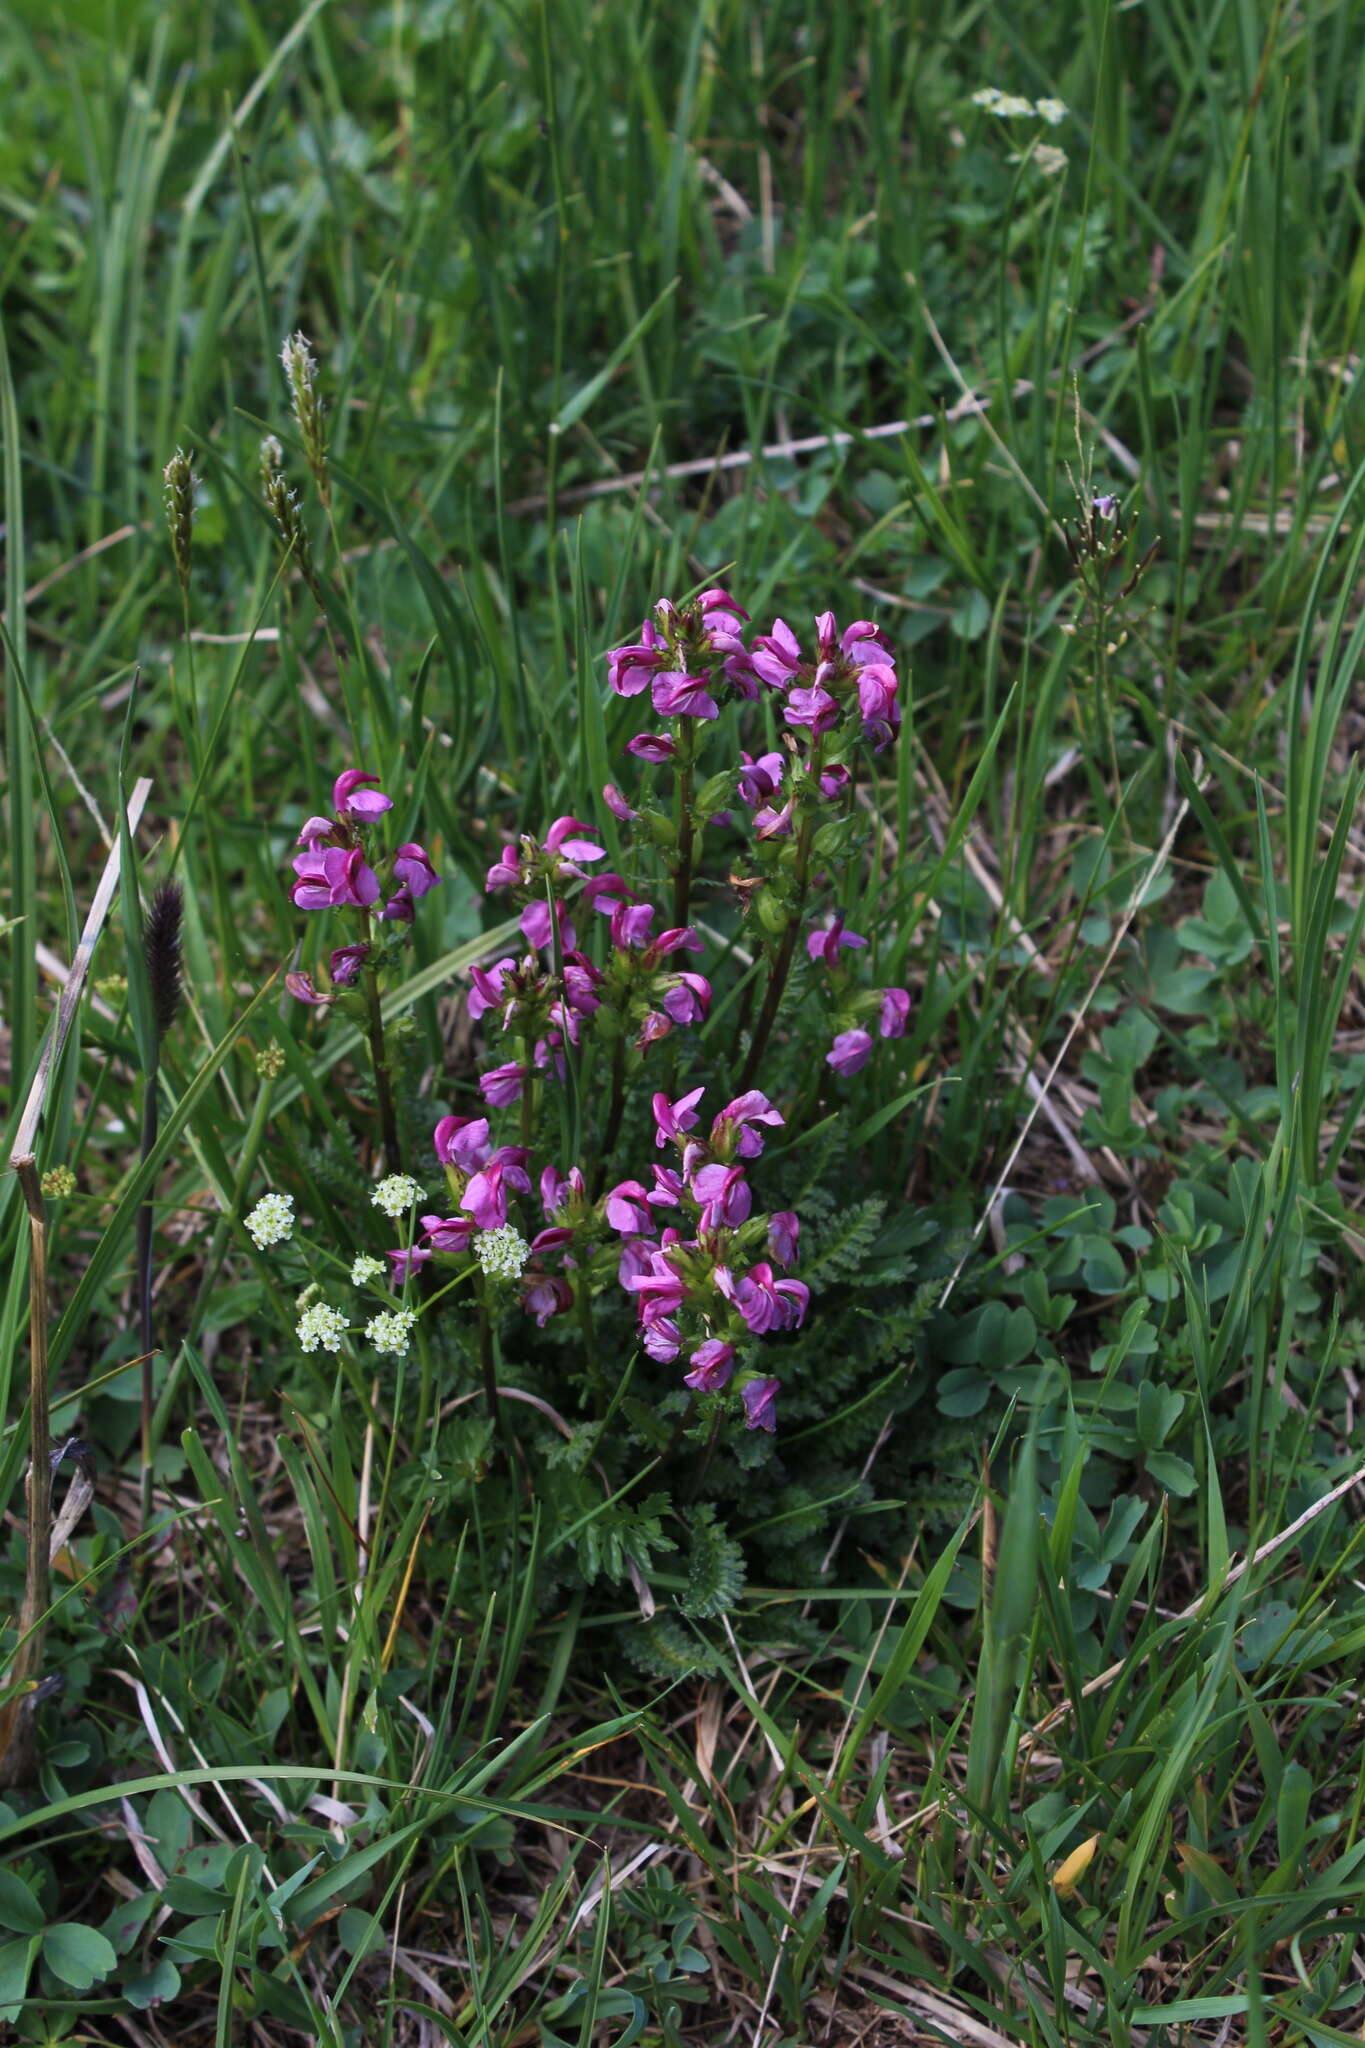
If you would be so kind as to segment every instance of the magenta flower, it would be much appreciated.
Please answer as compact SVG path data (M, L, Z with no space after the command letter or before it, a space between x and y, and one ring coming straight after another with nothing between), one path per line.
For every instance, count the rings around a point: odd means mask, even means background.
M687 716L714 721L719 715L718 705L709 693L710 676L665 672L654 679L651 695L654 711L663 716Z
M617 1272L618 1283L625 1291L633 1291L632 1282L649 1274L652 1270L651 1263L656 1247L652 1241L643 1239L625 1239L621 1246Z
M719 1392L725 1387L734 1369L735 1346L713 1337L702 1343L690 1356L691 1371L684 1376L684 1383L698 1392Z
M352 944L332 950L329 959L329 973L334 985L345 986L353 984L357 979L364 961L372 950L368 944Z
M656 1126L656 1146L661 1147L671 1139L681 1144L686 1132L695 1127L699 1120L695 1105L702 1097L705 1088L697 1087L671 1102L664 1093L655 1093L652 1098L652 1110Z
M577 870L572 863L585 861L591 863L606 858L605 849L592 838L569 836L593 833L596 828L568 815L555 818L546 834L545 851L557 857L561 874L577 875Z
M648 1205L649 1197L643 1185L638 1181L629 1180L619 1183L607 1193L605 1215L609 1225L623 1235L646 1235L656 1227Z
M837 701L819 683L806 688L790 690L783 706L783 717L791 725L809 728L813 734L820 734L831 729L839 721L839 707Z
M503 985L515 969L516 963L510 956L486 968L475 966L470 970L471 987L466 1001L470 1018L476 1020L490 1010L501 1008L504 1000Z
M573 1305L574 1297L570 1284L563 1275L551 1275L529 1268L522 1278L521 1304L524 1310L535 1317L538 1327L543 1328L553 1316L567 1311Z
M677 742L669 735L652 735L648 733L637 735L626 743L626 751L649 763L658 765L673 757L677 750Z
M424 849L418 844L410 842L402 844L397 848L393 864L394 877L401 885L409 890L414 898L419 898L439 884L441 880Z
M841 796L850 785L852 779L850 769L840 764L836 764L822 771L819 780L821 796L827 800L833 800Z
M520 857L518 848L512 842L505 842L500 860L489 867L486 874L485 887L488 893L500 888L518 886L521 879Z
M856 1027L837 1034L825 1061L840 1075L849 1076L858 1072L867 1062L873 1047L871 1035L864 1029Z
M662 996L662 1005L669 1018L678 1025L696 1025L705 1020L711 1002L711 988L707 978L692 972L679 972L673 984Z
M602 797L607 807L617 819L623 823L628 823L637 820L640 815L639 811L631 806L614 784L609 783L603 786Z
M755 1158L764 1150L764 1135L753 1126L781 1127L785 1120L761 1090L752 1089L729 1101L713 1121L710 1136L711 1148L719 1157L728 1158L733 1153L741 1158Z
M575 1165L565 1177L552 1165L548 1165L542 1170L539 1181L539 1190L543 1211L548 1222L560 1215L567 1205L582 1199L586 1194L586 1184L581 1170Z
M438 1121L433 1134L433 1141L437 1159L444 1165L453 1165L465 1172L476 1172L489 1158L491 1149L490 1128L488 1118L447 1115Z
M841 948L865 948L868 943L867 939L851 931L845 930L843 916L840 912L828 927L816 927L808 934L806 942L809 956L812 961L820 961L829 968L837 965Z
M529 1067L513 1062L508 1062L482 1073L479 1080L479 1090L485 1101L492 1107L506 1107L518 1101L523 1093L524 1085L531 1072Z
M900 988L887 988L882 991L879 1015L879 1034L883 1039L904 1037L907 1031L912 999L907 991Z
M738 793L742 801L752 808L767 803L777 792L782 781L786 763L783 753L772 751L755 758L743 751L741 755L743 765L738 772L737 781Z
M858 689L859 706L863 719L864 735L873 745L875 751L881 751L894 737L900 726L900 711L896 695L896 677L893 669L888 666L866 667L861 672Z
M701 1228L705 1231L714 1231L720 1227L737 1228L748 1219L752 1206L752 1195L741 1165L728 1166L717 1162L702 1166L693 1175L691 1186L694 1197L702 1205Z
M421 1218L423 1237L429 1250L433 1253L459 1254L467 1251L476 1226L472 1217L464 1216L444 1218L429 1213Z
M623 1283L627 1291L635 1293L641 1322L646 1327L662 1318L672 1316L685 1298L687 1290L683 1281L670 1264L664 1252L650 1246L648 1267L642 1272L634 1274Z
M468 1183L460 1200L460 1208L472 1216L478 1228L485 1231L503 1227L507 1220L509 1188L529 1193L530 1183L524 1164L529 1149L521 1146L504 1146L497 1149Z
M755 812L754 819L756 837L762 841L791 835L795 799L790 797L779 809L767 804Z
M610 914L610 932L612 944L619 949L642 948L648 944L652 924L655 913L653 907L644 903L629 904L622 902L615 905Z
M785 1270L797 1262L800 1232L800 1220L796 1213L791 1211L776 1211L768 1216L768 1245L771 1258Z
M284 976L284 987L295 999L307 1005L324 1007L329 1005L335 1000L333 996L319 992L308 973L299 971L289 971Z
M735 1303L748 1329L755 1334L800 1327L809 1305L809 1288L805 1283L791 1279L775 1280L771 1266L766 1262L758 1262L749 1274L734 1284Z
M393 807L391 799L376 788L370 789L364 785L376 785L379 777L353 768L342 773L335 781L332 794L333 805L338 817L361 823L368 823Z
M380 921L393 921L411 925L415 920L415 902L411 890L403 886L394 894L377 914Z
M377 900L380 892L378 880L359 848L328 847L320 851L308 851L295 856L292 864L298 878L290 890L295 907L312 910L340 906L366 908Z
M668 660L667 642L651 621L645 621L641 628L639 641L613 649L608 656L608 678L610 687L616 694L627 697L637 696L645 689Z
M800 670L802 659L799 642L787 623L780 618L775 620L770 634L756 636L750 658L755 673L772 688L782 690Z
M661 1317L643 1328L641 1341L646 1354L659 1363L669 1364L675 1361L681 1349L681 1335L676 1321L670 1317Z
M520 922L521 929L529 945L535 949L550 949L555 924L557 924L561 951L572 951L576 944L576 933L565 906L556 899L554 905L554 919L552 923L550 905L544 898L537 897L527 904L521 913Z
M336 823L335 819L319 817L315 815L306 821L299 835L296 843L311 849L321 844L331 844L336 842Z
M682 1175L675 1169L655 1164L652 1169L655 1186L646 1198L651 1206L667 1208L677 1206L684 1194L684 1183Z
M740 1391L746 1414L746 1427L751 1430L761 1429L771 1433L775 1431L775 1402L782 1383L775 1377L760 1377L746 1381Z
M414 1271L431 1259L432 1251L429 1247L413 1246L387 1251L386 1256L392 1266L391 1283L396 1289L406 1283Z
M532 1238L530 1248L533 1255L540 1256L549 1251L562 1250L572 1244L576 1233L572 1226L556 1225L544 1228Z

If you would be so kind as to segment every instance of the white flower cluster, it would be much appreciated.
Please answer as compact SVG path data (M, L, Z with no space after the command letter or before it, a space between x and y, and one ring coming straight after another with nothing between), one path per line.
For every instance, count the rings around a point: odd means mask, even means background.
M351 1283L358 1287L384 1277L385 1267L382 1261L370 1255L362 1254L356 1257L350 1270Z
M475 1235L473 1241L475 1255L483 1271L492 1277L512 1280L519 1277L530 1254L530 1245L511 1225L506 1225Z
M306 1309L297 1324L297 1335L300 1346L307 1353L320 1348L336 1353L347 1330L347 1318L339 1311L323 1303L315 1303Z
M290 1195L271 1192L262 1197L245 1218L245 1226L259 1249L289 1239L294 1225L293 1199Z
M378 1314L365 1326L366 1339L376 1351L402 1357L408 1352L410 1333L417 1320L416 1314L406 1309Z
M1058 126L1066 119L1068 110L1063 102L1054 98L1045 98L1035 102L1021 96L1005 93L994 87L982 87L970 95L973 104L1001 119L1027 118L1035 115L1050 126Z
M378 1206L388 1216L395 1219L404 1215L416 1201L423 1197L424 1191L415 1180L405 1174L395 1174L387 1177L374 1188L371 1198L373 1205Z

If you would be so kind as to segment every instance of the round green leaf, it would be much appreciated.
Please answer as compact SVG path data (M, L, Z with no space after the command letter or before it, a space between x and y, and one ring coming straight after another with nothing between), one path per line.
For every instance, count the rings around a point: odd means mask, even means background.
M42 1954L45 1964L59 1980L74 1990L85 1991L110 1974L117 1964L116 1952L107 1937L94 1928L84 1923L68 1922L52 1926L44 1937Z

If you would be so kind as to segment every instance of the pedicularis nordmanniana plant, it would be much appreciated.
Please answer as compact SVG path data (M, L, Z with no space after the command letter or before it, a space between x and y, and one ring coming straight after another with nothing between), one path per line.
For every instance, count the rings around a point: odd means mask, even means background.
M621 873L593 824L566 815L504 847L485 884L518 905L525 950L473 968L466 1003L486 1046L478 1103L436 1121L431 1142L445 1185L437 1198L401 1170L379 988L423 896L441 881L421 844L379 849L390 799L360 767L337 776L331 817L310 817L298 838L291 897L300 910L343 916L351 934L329 953L327 990L295 971L287 986L306 1005L352 1005L369 1038L388 1168L373 1199L405 1227L386 1263L401 1305L372 1316L363 1331L370 1348L402 1355L430 1317L454 1318L496 1413L503 1362L518 1351L513 1319L576 1318L582 1381L605 1414L614 1388L601 1360L594 1311L606 1294L632 1303L640 1354L677 1375L658 1403L677 1418L673 1441L693 1432L713 1443L727 1425L774 1432L781 1388L773 1341L819 1311L798 1267L802 1222L792 1207L760 1207L749 1174L772 1138L798 1136L764 1084L794 983L823 988L824 1061L835 1078L856 1074L883 1040L904 1037L911 1008L906 990L858 986L852 965L869 942L830 911L845 867L859 857L858 762L892 744L900 722L894 655L875 625L820 615L807 648L784 621L749 637L747 614L720 588L686 602L660 601L634 640L608 656L609 689L656 714L626 745L639 786L606 785L602 800L620 827ZM714 995L692 897L704 873L707 836L724 833L744 846L727 877L759 942L752 954L714 940L735 987L729 1033L707 1029ZM726 700L761 708L768 697L782 743L735 760L712 759ZM351 1321L310 1288L297 1333L304 1348L340 1349ZM277 1241L293 1224L270 1196L248 1219L258 1243ZM373 1288L384 1268L362 1256L350 1269L353 1283Z

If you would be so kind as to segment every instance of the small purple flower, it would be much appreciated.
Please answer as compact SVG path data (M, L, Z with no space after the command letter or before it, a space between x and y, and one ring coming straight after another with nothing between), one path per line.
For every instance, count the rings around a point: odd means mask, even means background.
M669 735L654 735L646 733L635 736L626 743L626 751L649 763L658 765L672 758L677 749L677 742Z
M284 984L289 994L299 1001L309 1006L326 1007L336 999L331 995L320 993L307 973L298 971L289 971L284 977Z
M786 762L783 754L773 751L755 758L743 752L741 756L743 764L737 776L738 793L742 801L752 808L764 804L777 793L783 778Z
M485 888L488 893L503 887L513 887L519 885L521 876L519 849L511 842L505 842L500 860L489 867L486 875Z
M651 1206L665 1208L676 1207L681 1201L684 1191L683 1176L675 1169L656 1164L651 1168L656 1187L645 1198Z
M652 1098L652 1108L656 1129L656 1146L661 1147L671 1139L681 1144L686 1132L695 1127L699 1119L695 1106L704 1093L704 1087L697 1087L671 1102L666 1094L656 1092Z
M907 991L900 988L887 988L882 991L879 1015L879 1034L883 1039L904 1037L907 1031L912 999Z
M694 926L667 928L647 948L653 961L659 960L679 950L700 953L704 950L704 943Z
M835 764L822 772L819 779L820 794L827 800L834 800L841 796L850 785L852 779L850 769L840 764Z
M734 1299L747 1328L755 1334L800 1327L809 1305L809 1288L805 1283L790 1279L775 1280L771 1266L766 1262L759 1262L734 1287Z
M516 962L508 956L486 969L475 965L470 971L471 988L467 1000L468 1012L472 1020L476 1020L492 1009L501 1008L504 999L503 986L509 975L514 973Z
M552 1165L548 1165L542 1170L539 1180L539 1190L542 1207L548 1223L563 1212L565 1205L585 1196L586 1184L581 1170L576 1165L565 1177Z
M484 1072L479 1079L479 1090L485 1101L492 1107L506 1107L521 1099L525 1082L531 1071L529 1067L513 1062L508 1062Z
M847 1076L857 1073L867 1062L873 1047L871 1035L859 1026L840 1033L836 1036L825 1061L840 1075Z
M334 949L329 957L329 973L334 985L347 987L357 981L362 965L372 949L366 944L353 944Z
M813 734L820 734L831 729L839 720L838 702L818 683L809 687L789 691L783 706L783 717L791 725L809 728Z
M775 1402L782 1383L775 1377L760 1377L746 1381L740 1390L746 1413L746 1427L751 1430L761 1429L771 1433L775 1431Z
M900 710L896 695L896 677L893 669L888 666L865 667L860 674L858 689L859 706L863 719L865 737L872 742L875 751L880 751L891 741L900 726Z
M321 851L307 851L294 857L293 865L297 878L290 892L297 908L320 909L337 906L367 908L377 900L380 892L377 876L365 861L360 848L328 847Z
M744 1159L758 1157L765 1147L762 1132L753 1126L781 1127L785 1120L761 1090L751 1089L728 1102L713 1121L710 1135L711 1147L718 1155L728 1158L733 1153Z
M639 641L611 650L608 656L609 685L616 694L627 697L638 695L647 687L668 658L666 642L654 624L647 620L641 627Z
M296 843L312 850L318 846L335 843L336 837L336 823L335 819L319 817L315 815L306 821L299 835Z
M705 1020L711 1002L711 988L707 978L692 972L679 972L672 986L662 996L663 1009L676 1025L696 1025Z
M386 1256L392 1266L391 1283L395 1288L401 1287L420 1266L428 1262L432 1256L432 1248L413 1246L387 1251Z
M719 1392L725 1387L734 1369L735 1347L715 1337L702 1343L690 1356L691 1371L684 1376L684 1383L698 1392Z
M752 1206L752 1193L747 1183L742 1166L711 1163L701 1167L693 1176L691 1184L693 1195L702 1206L701 1229L711 1232L719 1228L737 1228L748 1219Z
M555 856L560 864L559 873L573 875L578 872L572 863L584 861L591 863L606 858L605 851L594 839L569 835L592 833L596 828L568 815L555 818L546 834L545 851Z
M665 672L654 679L651 694L654 711L663 716L686 716L713 721L719 716L718 706L709 692L710 676Z
M662 1316L645 1326L642 1332L642 1345L647 1355L657 1362L667 1364L675 1362L681 1349L681 1336L676 1321L670 1317Z
M472 1217L464 1216L444 1218L429 1213L421 1218L423 1237L429 1250L433 1253L459 1254L467 1251L476 1226Z
M809 933L806 941L809 957L813 962L818 961L831 968L837 965L841 948L865 948L868 943L866 938L845 929L843 916L840 912L828 927L818 926Z
M789 798L779 809L767 804L754 813L755 836L761 841L791 836L795 798Z
M800 1221L796 1213L789 1211L771 1212L768 1219L768 1244L771 1257L776 1263L785 1269L796 1263L799 1249Z
M605 1211L608 1224L624 1236L648 1234L655 1226L648 1204L649 1198L644 1186L639 1181L627 1180L616 1185L607 1194Z
M538 1326L544 1328L549 1319L572 1308L574 1298L571 1286L563 1275L551 1275L532 1269L523 1274L521 1302L526 1312L534 1316Z
M755 673L772 688L783 690L800 669L802 659L800 645L790 627L780 618L775 620L770 634L756 636L750 658Z
M353 769L342 773L335 781L332 794L333 807L338 816L362 823L370 822L393 807L391 799L376 788L370 789L364 785L378 785L378 776Z
M489 1157L491 1149L490 1128L488 1118L447 1115L438 1121L433 1134L433 1142L437 1159L444 1165L453 1165L465 1172L476 1172Z
M646 1327L664 1317L671 1317L684 1300L687 1291L684 1283L669 1263L665 1253L651 1246L648 1266L645 1271L634 1274L623 1283L627 1291L636 1294L641 1323Z
M438 886L441 880L423 847L416 843L409 842L399 845L394 858L393 869L395 879L410 891L414 898L418 898Z
M566 907L556 899L554 903L554 919L552 923L550 904L543 897L537 897L527 904L521 913L520 926L529 946L537 950L550 948L555 924L557 923L561 952L571 952L576 944L576 934Z
M634 904L618 903L611 912L610 929L612 944L619 949L643 948L648 945L654 914L653 907L645 903Z
M397 890L376 916L382 921L393 921L411 925L415 920L415 901L411 890L405 886Z
M640 815L639 811L631 806L614 784L610 783L603 786L602 797L607 807L620 822L627 823L637 820Z
M479 1229L484 1231L503 1227L507 1221L508 1189L530 1192L530 1182L523 1163L529 1151L523 1146L504 1146L497 1149L469 1182L460 1198L460 1208L471 1216Z
M575 1236L575 1229L569 1226L549 1226L537 1233L531 1241L530 1249L533 1255L540 1256L550 1251L561 1250L572 1244Z

